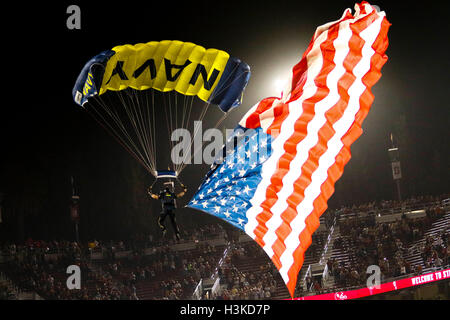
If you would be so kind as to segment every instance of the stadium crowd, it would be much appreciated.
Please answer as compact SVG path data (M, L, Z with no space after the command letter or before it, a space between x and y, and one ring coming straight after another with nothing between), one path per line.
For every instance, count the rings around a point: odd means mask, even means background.
M348 252L349 260L345 262L332 258L327 261L328 270L333 277L337 286L343 288L365 285L367 278L366 270L369 265L379 265L384 279L415 273L420 274L422 270L422 265L412 265L403 257L407 252L418 251L422 256L426 267L438 268L449 264L450 246L448 230L444 230L437 236L428 236L424 246L412 245L416 241L423 238L425 231L431 226L432 222L442 217L445 213L440 206L432 206L427 209L425 218L407 219L404 215L400 221L388 223L375 223L375 216L369 216L362 218L352 218L339 221L341 237L337 238L334 243L334 248ZM312 279L308 279L316 291L322 292L321 283L311 283Z
M24 244L6 243L0 244L0 255L7 258L2 268L7 277L13 281L24 291L33 291L39 294L42 298L49 299L114 300L119 299L138 300L137 286L145 280L158 281L159 290L155 294L155 298L162 299L181 299L192 293L199 280L203 277L210 276L216 265L217 248L200 242L221 235L226 238L227 234L221 225L217 224L184 231L183 243L193 242L197 243L195 251L177 251L170 249L176 242L171 239L162 239L154 240L152 236L136 235L126 241L101 241L95 240L84 242L28 240ZM70 265L79 265L81 272L83 285L81 290L68 290L66 284L67 275L66 268ZM101 253L103 258L100 266L91 260L92 253ZM5 297L10 295L2 285L1 296ZM125 257L117 258L121 252L127 252ZM180 280L167 280L179 277Z
M75 242L59 241L61 242L53 241L49 242L41 241L28 241L22 245L11 244L2 248L2 254L12 258L7 261L3 267L3 271L22 291L34 291L43 298L48 299L67 300L71 299L84 300L124 299L127 292L114 286L110 279L103 275L99 275L89 270L86 262L83 258L83 252L87 247ZM66 269L68 265L76 265L80 267L82 282L87 285L78 290L68 290L66 283L67 276Z
M16 294L15 293L6 283L1 283L0 281L0 300L13 300L16 298Z
M200 279L208 278L216 271L217 263L223 255L224 248L208 244L208 240L221 238L231 244L231 249L218 272L223 290L211 298L228 300L243 299L271 299L280 290L276 287L282 282L278 272L263 250L253 241L239 243L236 232L230 232L220 224L213 224L182 231L182 241L178 242L173 238L162 239L151 235L137 234L128 240L112 241L93 240L79 243L68 241L37 241L29 239L23 244L0 243L0 256L7 257L0 270L22 290L34 291L44 299L131 300L142 298L142 289L151 288L146 298L159 299L189 299ZM426 267L439 268L449 264L450 242L447 229L435 237L428 236L421 244L413 245L418 240L423 238L426 231L434 221L442 217L445 213L440 206L430 205L424 218L410 219L403 217L398 221L387 223L376 223L376 213L400 205L394 201L382 201L328 211L323 218L328 230L335 221L339 226L341 237L335 240L333 247L348 252L349 260L328 259L327 265L337 287L342 288L365 285L367 266L375 264L380 266L384 279L413 273L421 274L422 265L411 265L404 257L407 252L420 253ZM81 270L83 286L81 290L68 290L66 284L66 269L68 265L78 265ZM327 233L315 233L313 237L313 243L305 255L319 259ZM449 196L438 197L418 197L405 200L403 204L414 205L433 203ZM308 287L312 287L314 292L321 293L325 291L319 281L307 277ZM10 290L0 283L0 300L13 296ZM194 249L179 251L173 249L175 244L196 244ZM353 212L375 212L364 216L352 215ZM102 258L95 261L91 259L94 254L99 254Z
M245 243L234 243L231 251L219 271L219 275L221 279L221 283L223 290L215 299L224 300L249 300L269 299L277 292L277 283L276 278L278 275L277 271L264 252L253 242ZM255 266L249 269L244 267L245 263L251 261L253 262L258 261Z
M156 298L182 299L188 297L188 294L192 294L195 287L201 279L211 276L218 261L217 257L220 253L217 247L202 243L198 243L195 249L191 250L178 251L172 250L170 246L157 247L153 247L151 253L144 254L143 250L133 252L132 256L122 259L112 258L103 266L103 270L111 274L114 279L135 290L137 285L148 282L154 282L158 283L158 289L154 293Z
M437 196L425 195L415 196L402 200L401 202L397 200L388 200L372 201L360 204L344 205L336 209L329 209L326 213L327 219L331 219L330 216L336 216L338 217L352 215L356 213L374 213L378 215L386 215L391 214L402 209L410 208L411 209L423 207L425 205L429 205L433 206L433 204L441 203L442 200L450 198L450 194L444 194Z

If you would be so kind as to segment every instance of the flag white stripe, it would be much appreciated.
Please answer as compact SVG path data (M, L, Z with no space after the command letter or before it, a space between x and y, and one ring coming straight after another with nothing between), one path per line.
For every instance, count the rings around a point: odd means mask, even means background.
M281 264L280 273L286 284L289 280L288 272L294 262L293 254L300 243L299 237L305 226L305 221L307 217L313 210L313 201L320 195L322 183L328 178L327 171L334 162L337 155L343 146L341 139L349 129L353 123L360 106L359 101L361 96L367 88L362 82L362 77L370 70L371 64L371 59L375 52L372 47L381 29L381 25L384 15L380 14L378 18L367 28L360 33L360 37L365 41L362 51L362 60L354 67L353 74L357 77L348 91L350 97L348 105L342 117L333 126L336 133L329 142L327 151L322 156L319 160L319 167L312 175L312 179L311 183L305 190L305 196L303 200L297 207L297 215L291 223L292 231L285 240L286 248L280 258Z

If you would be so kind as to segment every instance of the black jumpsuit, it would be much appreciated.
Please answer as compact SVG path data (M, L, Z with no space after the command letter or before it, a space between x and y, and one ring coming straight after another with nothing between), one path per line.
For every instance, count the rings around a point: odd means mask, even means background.
M176 202L176 198L177 198L176 194L170 191L165 190L161 192L158 196L158 198L161 202L162 206L162 211L159 216L158 223L162 231L166 231L166 226L165 228L164 222L167 216L169 216L170 220L176 236L179 241L180 237L180 233L177 225L175 216Z

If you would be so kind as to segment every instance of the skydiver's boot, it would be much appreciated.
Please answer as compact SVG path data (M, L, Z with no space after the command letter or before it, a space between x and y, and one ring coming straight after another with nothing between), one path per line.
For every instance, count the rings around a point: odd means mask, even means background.
M163 238L164 238L167 232L167 230L163 223L165 218L165 215L161 214L158 220L158 225L162 232L163 236Z

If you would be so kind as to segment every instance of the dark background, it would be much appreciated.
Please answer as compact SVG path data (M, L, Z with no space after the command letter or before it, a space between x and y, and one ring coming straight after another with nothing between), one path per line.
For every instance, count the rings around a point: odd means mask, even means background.
M148 201L144 191L153 180L126 151L73 102L71 92L75 80L86 61L101 51L122 44L175 39L194 42L205 47L223 49L251 65L252 74L241 108L234 111L222 126L232 129L250 107L262 99L275 94L273 81L289 74L290 68L300 60L317 26L339 19L346 8L353 8L354 1L205 1L185 2L167 1L126 2L60 1L56 3L14 3L3 7L3 15L13 17L3 22L2 57L3 95L1 111L0 190L3 194L3 221L0 225L0 240L10 239L21 240L30 237L41 239L63 238L72 239L74 234L69 212L71 190L70 177L75 176L81 200L80 236L82 240L127 237L137 232L154 232L160 203ZM450 192L449 122L450 116L447 96L449 81L449 41L448 5L443 2L412 2L376 1L392 24L389 34L390 45L387 51L389 60L382 70L383 76L373 89L375 100L363 125L364 133L352 146L352 157L329 202L330 208L384 199L396 199L396 193L387 152L392 132L400 149L403 175L401 185L403 197ZM185 169L181 180L190 187L188 195L180 204L184 205L209 169L206 165L195 165ZM214 217L184 208L178 215L179 225L186 227L218 222ZM81 9L81 30L67 30L67 6L77 4Z

